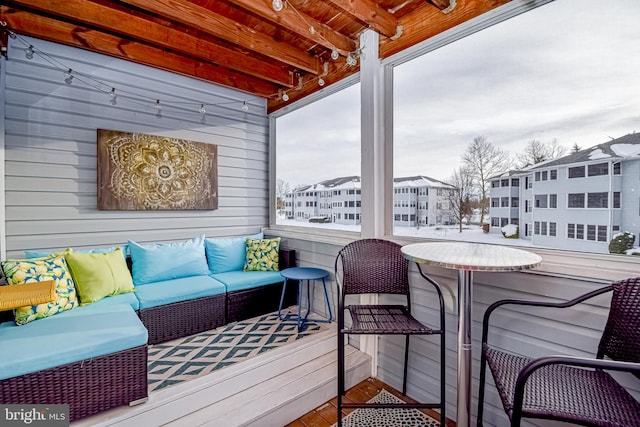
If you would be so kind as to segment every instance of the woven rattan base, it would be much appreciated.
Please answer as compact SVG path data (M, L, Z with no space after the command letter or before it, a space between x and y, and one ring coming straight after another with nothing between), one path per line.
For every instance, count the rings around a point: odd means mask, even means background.
M243 320L268 313L278 311L283 283L273 284L245 290L230 292L227 295L227 323ZM286 292L283 307L288 307L297 303L297 282L295 286L288 286Z
M201 298L140 310L139 316L149 333L149 344L155 344L217 328L225 323L225 294Z
M124 405L147 397L147 346L145 345L115 353L11 378L0 380L0 402L7 404L70 404L70 421L86 417L116 407Z

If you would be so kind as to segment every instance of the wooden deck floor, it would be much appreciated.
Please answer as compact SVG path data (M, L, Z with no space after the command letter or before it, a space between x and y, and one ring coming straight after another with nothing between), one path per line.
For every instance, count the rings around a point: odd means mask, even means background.
M363 403L376 396L383 388L407 402L416 402L407 396L404 396L397 390L375 378L369 378L348 390L344 399L345 402L358 402ZM333 398L332 400L322 405L286 426L287 427L330 427L337 422L337 398ZM424 412L435 419L439 419L439 414L427 408ZM455 422L447 419L447 427L456 427ZM343 410L343 416L354 410L350 409L348 410Z

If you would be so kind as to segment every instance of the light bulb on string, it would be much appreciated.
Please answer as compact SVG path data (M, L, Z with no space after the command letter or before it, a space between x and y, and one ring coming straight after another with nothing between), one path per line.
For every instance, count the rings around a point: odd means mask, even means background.
M281 11L283 9L284 5L284 4L283 0L273 0L272 3L272 8L277 12Z
M357 64L357 60L355 56L351 53L349 53L346 60L347 65L352 66L358 65Z
M318 84L321 88L322 87L325 85L325 82L323 78L321 76L318 80Z
M314 27L312 26L310 26L309 29L309 33L312 35L316 34L314 33L316 32Z
M110 102L112 105L116 105L117 103L117 95L115 89L116 88L112 88L111 92L110 93Z
M282 96L282 100L286 102L289 100L289 97L287 93L285 91Z
M199 111L199 112L203 117L206 113L206 110L204 104L201 104L201 105L198 111Z
M245 112L249 110L249 107L246 101L243 101L243 103L241 107L242 111L246 111Z
M33 45L30 45L25 51L25 57L30 60L33 59L34 54Z
M65 78L65 83L69 85L72 84L73 77L74 77L72 73L73 73L73 71L70 67L64 74Z
M333 60L337 60L339 57L339 53L337 49L335 48L333 48L331 52L331 59Z

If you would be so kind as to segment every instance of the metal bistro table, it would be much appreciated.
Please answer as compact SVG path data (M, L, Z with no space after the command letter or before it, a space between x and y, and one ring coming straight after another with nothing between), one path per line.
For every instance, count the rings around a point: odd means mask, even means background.
M320 268L304 267L293 267L281 271L281 274L284 278L283 286L278 313L279 320L291 320L296 319L298 323L298 329L301 331L305 329L308 322L327 323L332 323L332 316L331 305L326 286L325 278L329 277L329 272ZM310 283L311 280L321 280L328 312L328 319L308 319L311 310ZM297 314L289 314L282 316L282 308L288 280L298 280L298 310ZM306 279L307 290L307 311L304 318L301 313L303 294L303 284Z
M537 265L543 260L540 256L524 250L503 246L477 243L461 242L426 242L403 246L401 250L405 257L414 262L418 263L419 271L423 275L420 263L450 269L458 269L458 334L457 417L456 422L458 426L470 426L471 393L472 375L471 369L472 353L471 327L472 323L472 287L474 271L485 271L498 272L523 270Z

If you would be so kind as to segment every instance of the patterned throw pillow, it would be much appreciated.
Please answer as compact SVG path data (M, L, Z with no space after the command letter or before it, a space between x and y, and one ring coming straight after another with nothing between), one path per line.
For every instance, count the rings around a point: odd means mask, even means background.
M48 258L4 261L2 265L9 285L18 285L31 282L51 280L56 281L56 290L57 298L52 302L29 306L20 307L15 310L15 320L17 325L23 325L34 320L44 318L60 312L72 309L78 305L75 286L66 264L64 257L52 257Z
M281 237L270 239L246 239L246 260L244 266L244 271L279 271L279 246Z

